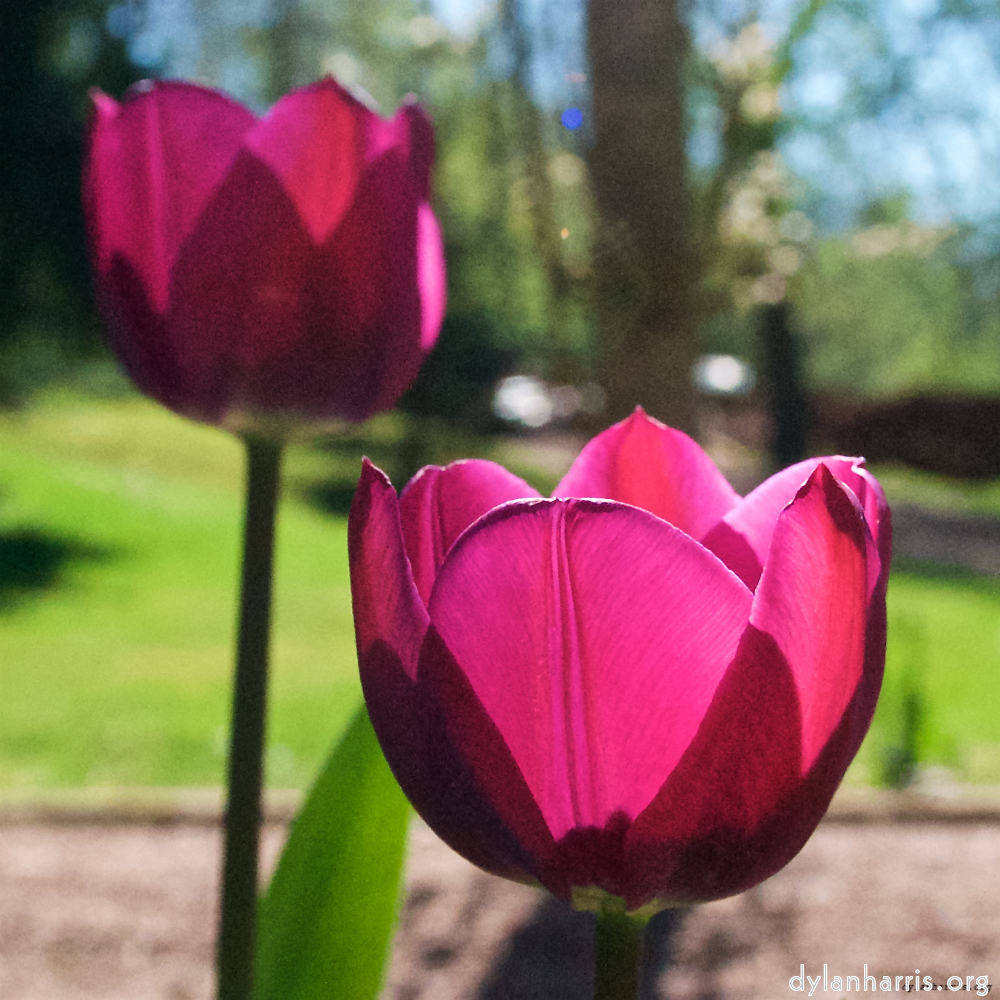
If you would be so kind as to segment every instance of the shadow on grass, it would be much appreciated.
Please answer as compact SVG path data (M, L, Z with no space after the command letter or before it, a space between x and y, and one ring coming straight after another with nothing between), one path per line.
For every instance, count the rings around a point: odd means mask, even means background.
M48 533L38 529L22 528L7 532L0 532L0 613L10 610L27 598L62 585L66 568L75 563L105 563L117 555L109 549L88 544L78 540Z

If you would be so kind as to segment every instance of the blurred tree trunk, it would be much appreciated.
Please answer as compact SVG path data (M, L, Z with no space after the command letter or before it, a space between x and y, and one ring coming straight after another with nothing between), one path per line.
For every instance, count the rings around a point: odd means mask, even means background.
M764 395L773 424L771 456L776 470L801 461L806 457L808 445L809 413L808 401L802 383L802 368L801 347L792 325L792 312L787 301L764 305L759 312L764 384Z
M606 420L619 420L640 403L649 413L674 426L692 430L694 401L690 374L697 352L695 285L700 274L693 250L690 200L686 176L684 66L689 47L688 33L679 15L677 0L588 0L588 51L590 63L594 143L590 157L590 170L600 217L595 259L597 274L597 315L600 356L598 378L608 394Z

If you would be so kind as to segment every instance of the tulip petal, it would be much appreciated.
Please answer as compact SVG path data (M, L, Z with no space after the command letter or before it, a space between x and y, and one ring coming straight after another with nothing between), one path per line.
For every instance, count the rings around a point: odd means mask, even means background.
M310 385L299 367L290 375L287 361L303 332L300 299L308 265L315 252L289 197L270 169L244 150L203 213L196 228L182 248L172 274L167 330L171 341L160 348L170 353L183 373L189 398L197 399L204 410L194 415L214 421L249 399L264 409L294 409ZM282 358L282 366L272 364L274 357Z
M772 476L740 501L703 537L703 544L717 555L752 589L756 589L762 568L767 561L773 532L780 512L792 502L798 492L820 463L825 464L835 477L848 486L866 509L866 518L873 536L877 538L879 519L888 512L880 485L863 468L862 459L833 456L809 459L791 466Z
M331 78L326 78L282 97L247 137L247 147L273 170L284 186L296 207L306 229L316 245L322 244L339 224L351 204L362 169L367 129L370 121L378 118Z
M404 116L408 126L408 157L412 171L415 194L422 201L430 201L430 177L435 155L435 142L432 121L418 104L405 104L397 113L397 117Z
M790 667L772 637L750 626L693 743L659 794L631 826L626 836L623 895L629 908L641 906L657 897L677 903L703 902L739 893L771 876L795 856L815 829L867 731L881 669L867 670L839 724L805 777L801 775L799 698Z
M823 460L839 480L849 487L858 499L865 514L865 518L879 553L881 577L887 581L891 559L891 545L892 537L890 512L883 488L865 467L863 459L839 459L832 462L828 460ZM837 461L844 463L852 463L849 471L837 465Z
M421 318L420 348L429 352L436 342L445 314L446 300L445 257L443 240L440 227L429 204L423 202L418 209L418 281L420 298Z
M350 514L348 539L354 616L358 650L361 655L378 640L386 643L398 656L408 677L415 680L419 651L429 624L429 617L414 585L403 542L396 493L385 474L365 458Z
M858 501L821 463L777 521L769 561L754 598L751 623L691 746L648 808L633 823L626 837L626 898L631 906L642 905L657 895L677 901L703 901L737 893L771 875L795 855L818 822L868 728L878 690L881 660L872 655L872 623L877 631L880 601L867 602L868 562L879 561Z
M290 370L310 373L308 385L298 385L298 394L321 413L324 406L333 415L356 421L391 407L416 376L425 355L421 347L421 305L417 271L418 206L409 193L408 167L397 151L391 151L369 167L360 179L351 207L327 242L311 256L302 294L301 307L305 332Z
M425 604L429 602L435 577L453 543L473 522L493 508L510 500L540 497L539 493L523 480L493 462L473 459L453 463L446 467L428 466L421 470L404 489L399 501L401 522L407 552L418 591Z
M747 851L746 842L765 825L779 803L794 791L800 780L800 725L797 694L791 670L773 638L750 625L742 638L737 655L723 678L694 740L650 805L635 819L626 836L625 884L623 893L630 907L641 906L658 896L682 902L704 901L737 892L772 874L780 865L765 869L778 852L773 848L755 855Z
M84 183L92 250L98 273L109 273L115 256L123 257L140 277L157 312L166 310L170 271L186 238L190 235L211 196L231 168L244 139L257 122L251 112L218 92L179 81L150 83L132 90L120 105L103 94L96 94Z
M366 159L368 163L378 159L391 149L395 148L410 165L410 179L412 192L418 201L425 202L430 200L430 176L435 156L435 142L432 122L420 106L414 103L408 103L398 109L394 117L387 121L376 115L371 115L367 122Z
M552 848L551 837L506 747L433 628L414 586L405 552L395 492L385 475L365 458L349 521L349 548L353 605L361 679L372 723L393 773L420 814L452 847L477 864L494 873L523 880L535 879L536 858ZM452 730L461 738L464 725L473 725L477 747L488 750L493 777L500 781L508 804L512 804L530 853L507 826L483 791L483 785L456 745Z
M554 492L552 496L606 498L639 507L652 513L698 540L739 502L739 497L698 444L685 434L647 416L640 407L631 416L598 435L586 445Z
M182 370L173 352L165 318L150 300L148 287L135 267L121 255L117 254L108 273L95 283L95 296L104 320L108 342L137 386L144 392L175 411L193 416L201 415L202 409L195 414L187 382L188 373ZM135 336L135 330L143 330L143 336Z
M791 668L799 698L802 730L802 772L808 771L839 724L859 684L865 663L871 565L878 566L878 554L856 497L821 463L778 519L765 568L754 598L750 623L773 638Z
M555 838L581 827L603 827L617 812L633 817L650 802L693 738L745 629L752 596L733 574L687 535L644 511L613 502L581 500L535 500L507 504L482 517L452 547L435 581L429 608L432 621L510 749Z

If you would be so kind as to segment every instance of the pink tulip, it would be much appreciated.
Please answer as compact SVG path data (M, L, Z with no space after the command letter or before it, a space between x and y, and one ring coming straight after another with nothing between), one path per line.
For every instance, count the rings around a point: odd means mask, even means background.
M737 893L772 875L792 858L814 830L869 726L880 686L885 650L885 597L892 529L883 491L858 458L812 459L780 472L741 500L695 441L637 412L590 441L549 500L494 463L474 460L421 470L398 498L387 478L366 460L350 517L349 537L354 611L362 683L371 718L391 768L420 815L459 853L490 872L543 885L564 900L591 886L623 898L628 908L705 900Z
M285 96L262 118L218 92L183 82L157 82L135 88L121 104L98 92L94 97L84 188L96 288L113 347L139 388L178 412L210 422L241 426L265 420L363 419L396 403L436 340L444 309L444 262L440 232L428 202L434 138L429 120L416 106L406 106L390 121L380 119L329 78Z

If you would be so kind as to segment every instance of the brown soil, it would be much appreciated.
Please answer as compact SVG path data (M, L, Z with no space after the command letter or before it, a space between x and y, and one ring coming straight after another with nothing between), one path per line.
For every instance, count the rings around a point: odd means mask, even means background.
M647 996L697 1000L795 997L788 980L805 963L807 976L828 972L828 990L818 984L814 1000L840 1000L832 976L889 975L930 974L937 985L952 975L1000 976L1000 825L967 814L964 822L871 822L841 812L839 821L825 821L798 858L767 883L737 898L655 918ZM0 825L0 999L11 1000L209 1000L219 831L208 823L112 824L21 821ZM450 852L423 825L414 825L408 874L408 894L384 994L385 1000L583 1000L592 992L593 921L534 890L486 876ZM264 836L267 865L273 864L285 827L271 823Z

